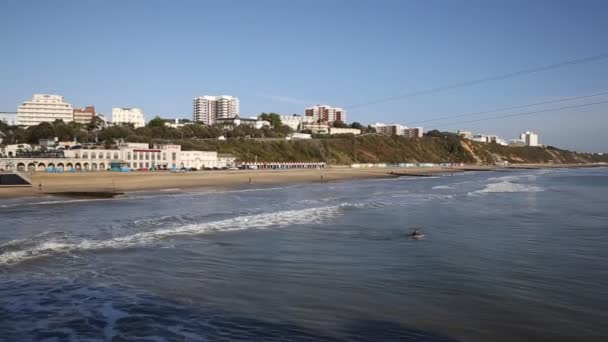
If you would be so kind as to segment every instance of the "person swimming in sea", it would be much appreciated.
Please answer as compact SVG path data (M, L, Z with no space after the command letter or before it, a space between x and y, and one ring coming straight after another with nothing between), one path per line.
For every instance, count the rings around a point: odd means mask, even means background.
M414 229L414 231L407 235L411 238L420 238L424 236L424 234L418 229Z

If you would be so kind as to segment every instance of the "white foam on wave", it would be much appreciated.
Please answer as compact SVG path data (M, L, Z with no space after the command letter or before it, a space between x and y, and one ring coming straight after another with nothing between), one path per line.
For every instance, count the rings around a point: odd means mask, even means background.
M162 239L178 235L195 235L213 232L252 229L262 229L277 226L288 226L296 224L313 223L320 223L339 214L341 205L298 210L291 210L237 217L219 221L200 223L142 232L130 235L117 237L105 240L77 239L73 237L53 235L49 238L43 237L42 241L35 243L25 240L16 240L0 245L0 265L16 264L25 260L48 256L53 254L106 249L120 249L141 246L156 242Z
M474 191L469 193L469 195L475 195L491 193L521 193L540 192L544 190L543 188L535 185L516 183L504 180L496 183L490 183L486 185L484 189Z
M432 189L453 189L453 187L448 185L439 185L432 187Z

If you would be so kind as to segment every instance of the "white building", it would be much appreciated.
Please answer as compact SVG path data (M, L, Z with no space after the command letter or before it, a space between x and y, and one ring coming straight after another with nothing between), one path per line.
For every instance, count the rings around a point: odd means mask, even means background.
M319 123L321 124L313 123L303 123L302 126L302 130L305 131L309 131L314 134L328 134L329 132L329 125L327 124Z
M138 108L112 108L112 123L116 125L123 124L133 124L135 128L144 127L145 123L144 114L142 110Z
M270 127L271 123L268 121L259 119L254 117L250 118L242 118L238 115L230 118L216 118L215 123L223 126L228 129L236 127L242 125L253 127L259 129L266 127Z
M189 120L187 119L180 119L176 118L174 119L163 119L165 126L173 128L180 128L188 124L189 124L193 123Z
M361 130L360 129L348 128L344 128L330 127L329 129L329 133L330 135L341 134L350 134L357 135L361 134Z
M458 135L465 139L472 139L473 137L473 133L470 131L458 130Z
M390 135L395 135L404 136L410 138L423 137L423 127L408 128L407 126L398 124L391 124L389 125L381 123L377 123L371 126L377 131L375 132L379 134Z
M336 121L346 122L347 119L345 110L341 108L333 107L326 105L316 105L305 109L305 116L311 118L315 121L326 123L332 123Z
M207 96L197 97L193 99L193 120L196 122L201 122L207 125L213 125L218 118L232 118L240 114L240 110L239 112L240 104L239 99L235 97L226 95L220 96Z
M129 143L120 145L118 149L83 149L65 150L64 154L67 160L64 163L63 167L67 169L73 168L87 170L104 170L108 168L112 162L121 162L127 167L135 170L137 169L164 168L168 169L177 168L194 168L199 169L207 167L225 167L233 165L235 158L224 155L220 159L216 151L181 151L181 145L158 145L151 149L148 144L142 143ZM67 165L68 161L71 165Z
M528 131L521 133L520 138L520 139L525 145L530 146L538 146L539 142L538 135L532 132Z
M302 124L305 123L312 123L315 121L314 117L304 116L293 114L295 115L284 115L280 116L281 121L283 125L286 125L290 127L293 131L297 131L301 130Z
M17 113L15 112L0 112L0 121L8 125L13 126L18 124L17 117Z
M53 122L56 120L62 120L67 123L68 122L73 121L73 109L71 104L64 102L63 97L59 95L43 94L34 94L32 100L23 102L17 109L17 120L20 125L29 126L37 125L43 122Z

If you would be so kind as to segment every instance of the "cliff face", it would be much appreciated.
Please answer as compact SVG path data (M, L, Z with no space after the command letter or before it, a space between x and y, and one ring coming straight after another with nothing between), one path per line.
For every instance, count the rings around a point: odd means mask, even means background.
M320 139L292 141L278 140L230 139L225 141L207 140L196 140L183 142L184 149L215 150L221 153L232 153L241 161L257 161L323 161L333 164L423 162L439 163L444 162L461 162L471 164L493 164L503 161L514 163L575 163L608 162L608 157L567 151L554 148L528 147L510 147L493 144L484 144L461 139L455 136L427 137L412 139L394 136L369 135L360 137L346 136L337 136Z

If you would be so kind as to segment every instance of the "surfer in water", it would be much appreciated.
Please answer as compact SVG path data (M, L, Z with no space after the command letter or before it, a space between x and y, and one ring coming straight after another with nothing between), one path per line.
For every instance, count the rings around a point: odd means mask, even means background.
M409 237L413 239L419 239L424 237L424 234L418 229L414 229L414 231L412 233L408 234Z

